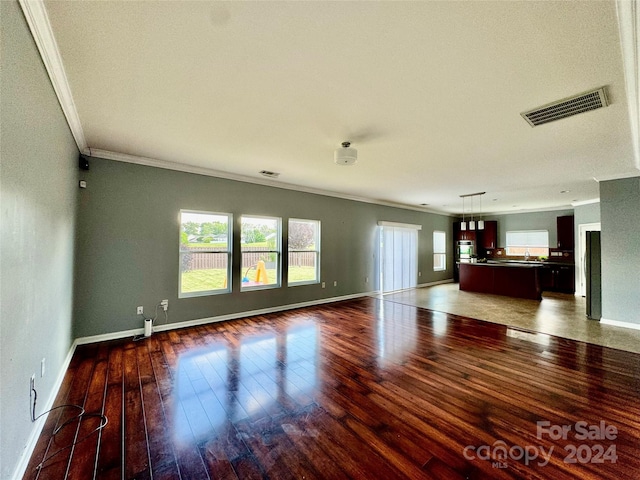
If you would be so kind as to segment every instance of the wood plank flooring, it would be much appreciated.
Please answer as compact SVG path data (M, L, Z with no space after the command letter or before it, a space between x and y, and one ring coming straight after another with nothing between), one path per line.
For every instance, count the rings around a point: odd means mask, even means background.
M52 438L51 431L75 413L71 408L50 413L24 479L247 479L252 478L295 479L463 479L468 478L637 479L640 469L640 355L541 334L533 334L499 325L371 298L356 300L160 333L140 341L116 341L78 347L58 395L56 405L79 404L90 413L106 414L109 424L102 430L91 433L101 420L93 416L71 422ZM63 448L86 436L73 448ZM565 438L554 434L565 429Z

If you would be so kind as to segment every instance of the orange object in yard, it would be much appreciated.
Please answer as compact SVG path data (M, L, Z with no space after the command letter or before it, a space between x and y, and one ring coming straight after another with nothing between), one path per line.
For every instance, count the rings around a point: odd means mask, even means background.
M255 282L257 283L268 284L268 278L264 261L260 259L257 263L256 268L256 273Z

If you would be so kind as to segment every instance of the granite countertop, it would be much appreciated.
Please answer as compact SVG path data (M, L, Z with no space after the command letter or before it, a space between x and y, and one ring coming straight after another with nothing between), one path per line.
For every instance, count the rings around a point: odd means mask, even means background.
M471 265L475 266L509 268L535 268L542 267L544 264L541 262L537 262L533 261L529 262L521 261L523 262L510 262L490 261L485 262L461 262L460 265Z
M564 266L574 266L574 262L566 262L546 261L542 261L534 260L530 261L520 260L504 260L488 259L486 263L495 264L519 264L538 265L545 266L543 265Z

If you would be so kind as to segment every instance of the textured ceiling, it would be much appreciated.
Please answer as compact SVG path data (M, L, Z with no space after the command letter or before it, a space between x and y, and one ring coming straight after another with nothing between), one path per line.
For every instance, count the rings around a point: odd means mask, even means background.
M375 200L457 214L463 209L460 195L484 190L483 212L498 212L558 208L599 198L597 180L640 174L634 160L615 2L152 2L49 2L45 4L86 141L89 148L263 180L259 170L280 172L279 183ZM525 110L605 85L611 106L533 128L519 114ZM346 168L333 163L333 151L346 139L358 150L358 164Z

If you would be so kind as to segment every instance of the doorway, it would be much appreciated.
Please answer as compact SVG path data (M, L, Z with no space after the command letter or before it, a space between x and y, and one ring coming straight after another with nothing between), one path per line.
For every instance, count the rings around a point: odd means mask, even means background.
M586 260L585 256L586 252L586 232L591 231L601 231L601 223L597 223L581 224L578 226L579 230L579 235L577 264L576 295L582 296L586 296Z

